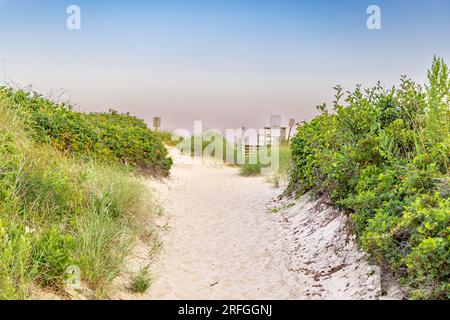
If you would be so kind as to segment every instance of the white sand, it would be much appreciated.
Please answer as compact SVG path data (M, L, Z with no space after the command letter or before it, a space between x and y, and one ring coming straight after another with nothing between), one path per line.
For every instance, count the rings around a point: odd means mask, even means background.
M239 176L236 169L210 166L192 162L188 159L186 164L175 164L168 184L156 189L168 216L170 229L162 236L163 248L160 257L153 269L154 282L146 298L161 299L286 299L299 297L299 287L296 275L288 272L279 251L274 249L277 233L276 226L267 211L265 203L276 195L277 191L264 182L264 178L244 178Z
M239 177L237 169L202 164L181 156L172 150L175 162L170 179L164 182L149 182L149 186L155 191L165 209L165 214L160 223L163 248L155 262L151 264L152 286L145 295L133 295L126 291L123 279L115 284L120 287L112 295L112 299L332 299L336 298L351 299L373 299L380 295L380 272L368 266L364 256L353 243L346 244L344 240L344 218L325 208L318 214L314 209L315 203L309 201L306 197L285 211L274 213L269 212L268 207L281 206L290 202L276 203L272 201L281 191L272 188L263 177L253 178ZM149 259L144 246L138 246L129 263L135 271L139 265L148 264ZM167 224L170 228L162 228Z
M400 287L389 277L381 274L379 267L368 264L367 257L356 245L353 238L347 228L347 217L343 214L336 211L317 201L312 201L308 194L296 201L283 200L281 204L277 202L276 206L293 206L281 211L281 220L284 230L281 241L283 242L283 253L289 270L303 274L302 289L302 299L398 299L404 297Z

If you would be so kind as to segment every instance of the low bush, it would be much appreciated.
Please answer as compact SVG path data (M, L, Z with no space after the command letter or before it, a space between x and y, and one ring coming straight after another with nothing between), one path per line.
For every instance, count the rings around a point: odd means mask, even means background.
M246 163L240 166L239 173L242 176L248 177L253 176L258 176L261 174L261 170L263 167L263 165L262 164L258 162L259 163L253 164Z
M359 86L352 92L344 93L340 86L336 87L336 98L331 111L324 105L319 107L321 114L311 121L301 124L292 143L292 156L294 165L290 178L289 190L301 194L312 190L316 195L326 197L335 205L351 214L354 229L363 248L381 263L389 265L411 288L411 297L450 299L449 271L450 247L450 165L450 76L448 66L439 58L435 58L428 75L428 82L424 87L402 76L400 88L385 89L379 84L369 89L363 89ZM345 103L340 102L345 95Z
M151 174L168 175L172 162L165 147L158 136L147 127L144 121L128 114L120 114L112 110L108 113L82 113L74 111L71 107L65 104L56 104L35 93L30 93L0 87L0 96L8 98L28 130L37 143L49 143L60 151L72 153L80 157L124 164Z
M271 173L271 176L275 186L278 186L280 179L287 178L291 170L292 164L290 146L284 143L278 146L278 168L271 162L276 160L270 158L272 150L270 146L267 148L267 152L268 159L264 161L266 163L270 160L270 164L263 164L260 160L258 155L255 163L250 163L249 159L246 159L245 163L240 166L240 176L256 176L261 175L262 169L269 166L275 168L275 171ZM266 151L262 151L265 153Z
M117 274L120 266L137 236L145 233L144 226L151 224L144 222L154 210L154 202L149 196L147 190L133 170L132 166L125 167L117 161L97 160L96 156L76 154L86 146L79 144L80 149L59 146L58 149L73 150L65 154L55 148L59 142L78 141L76 135L67 140L63 139L64 134L44 134L40 127L30 127L38 117L37 113L29 118L22 114L21 106L16 105L16 98L3 92L0 98L0 299L24 299L35 293L31 290L36 287L45 287L58 290L64 286L69 266L79 266L81 273L82 281L93 289L99 297L104 297L111 282ZM41 109L42 98L25 98L35 103L36 110ZM49 143L41 143L41 139L50 139ZM66 123L68 129L76 127ZM79 138L84 136L80 131ZM69 116L75 115L68 111Z

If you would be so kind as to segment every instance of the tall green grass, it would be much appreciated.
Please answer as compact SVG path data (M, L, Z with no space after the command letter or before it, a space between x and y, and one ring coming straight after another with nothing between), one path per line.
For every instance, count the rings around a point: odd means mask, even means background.
M149 220L152 213L157 213L157 208L145 187L131 169L114 162L109 164L93 159L82 159L74 155L61 153L50 144L38 144L30 133L29 125L17 111L14 100L9 97L0 95L0 299L25 299L33 293L29 289L37 286L58 290L65 287L66 271L69 266L74 265L80 268L83 282L96 292L97 297L106 297L108 286L118 273L120 266L136 238L148 231L145 226L150 226Z

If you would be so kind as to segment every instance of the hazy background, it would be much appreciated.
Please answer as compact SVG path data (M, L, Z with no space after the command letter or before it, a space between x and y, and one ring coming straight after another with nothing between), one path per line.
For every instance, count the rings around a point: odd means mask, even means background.
M164 128L171 129L183 127L191 130L194 120L204 120L205 126L214 128L259 127L266 125L270 114L281 114L286 122L290 116L299 121L311 118L316 112L315 106L332 100L332 85L341 84L350 90L355 84L372 85L378 80L388 85L397 84L401 73L423 82L434 53L450 61L450 0L328 1L248 0L179 0L122 1L0 0L0 57L5 63L0 60L0 81L13 81L22 85L32 84L39 92L57 94L63 87L66 91L64 97L85 111L103 111L112 108L137 115L150 121L154 115L162 116ZM80 5L82 12L82 31L66 30L66 8L72 4ZM366 26L367 8L371 4L380 5L382 12L382 30L369 31Z

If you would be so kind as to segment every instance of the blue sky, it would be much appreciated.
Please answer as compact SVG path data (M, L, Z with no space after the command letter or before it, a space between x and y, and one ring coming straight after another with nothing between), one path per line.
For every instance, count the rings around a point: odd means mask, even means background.
M282 114L284 118L293 117L300 121L314 116L316 105L331 100L334 84L341 84L350 89L356 84L370 85L379 80L388 85L396 84L403 73L423 83L434 53L450 61L450 1L443 0L325 1L251 0L159 0L137 1L90 0L52 1L0 0L0 59L4 59L6 67L0 66L0 77L24 85L31 84L45 94L65 89L65 97L86 111L114 109L130 112L148 120L155 115L161 115L165 128L192 127L193 120L203 120L207 126L220 128L259 127L267 123L269 114ZM66 30L66 8L72 4L80 5L82 15L82 29L77 31ZM383 29L369 31L366 26L367 7L373 3L381 7Z

